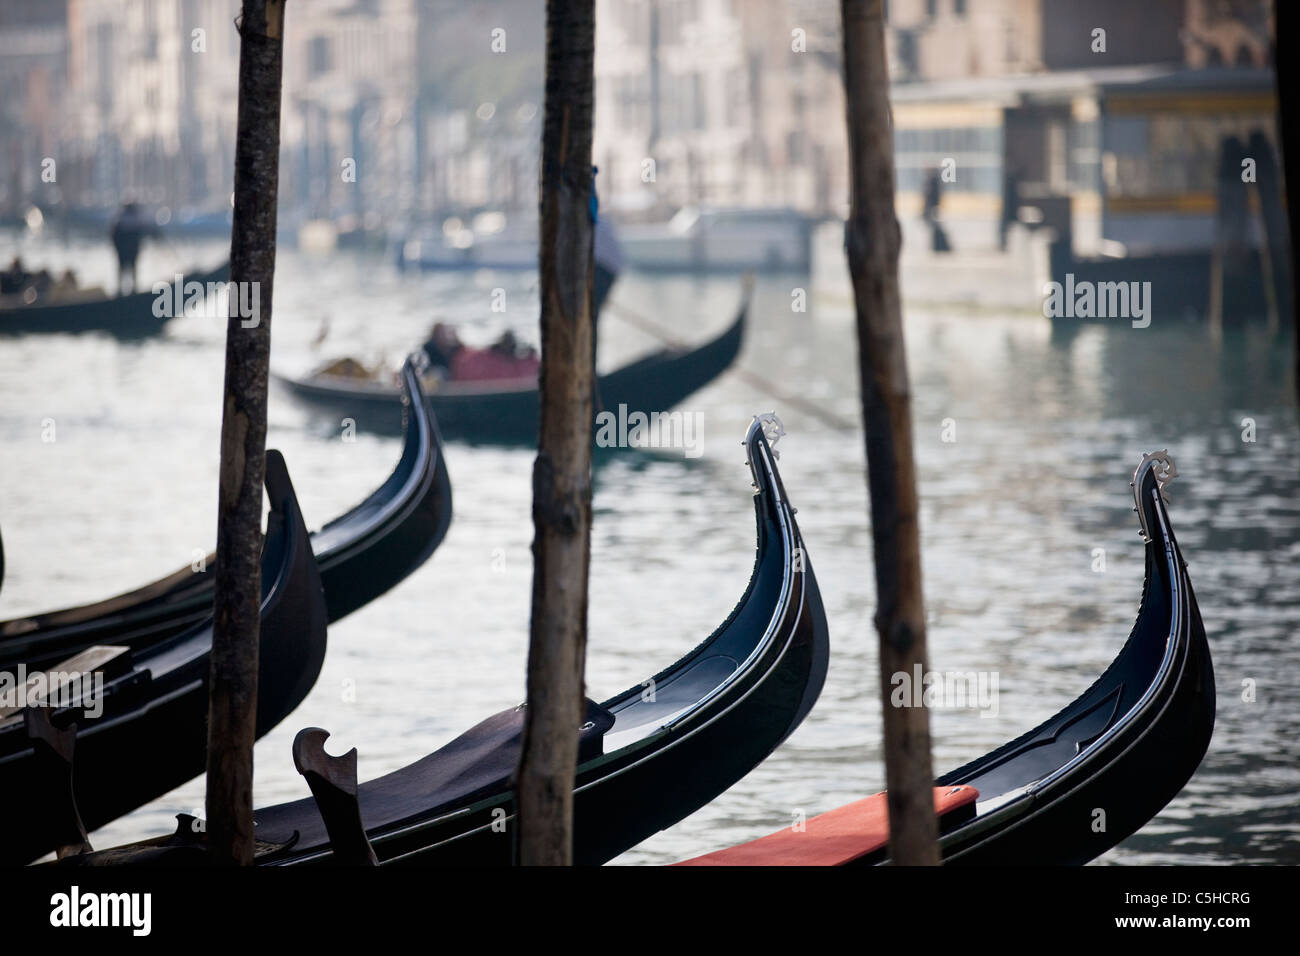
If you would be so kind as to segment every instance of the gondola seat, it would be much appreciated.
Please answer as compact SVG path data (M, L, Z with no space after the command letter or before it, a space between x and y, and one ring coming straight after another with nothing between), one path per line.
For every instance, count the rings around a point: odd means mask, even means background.
M130 647L98 644L80 652L44 670L43 677L38 686L43 688L41 701L28 701L35 706L55 706L61 697L66 696L68 687L93 692L93 683L88 688L83 682L89 683L98 675L102 684L97 690L103 690L103 681L116 679L129 671L132 657ZM0 706L0 730L21 723L23 706L16 703ZM0 678L0 699L5 698L4 689L15 681L13 673L5 672ZM28 678L29 688L35 679L34 675Z
M360 786L357 797L367 828L395 825L428 807L450 808L511 787L520 757L524 724L524 704L487 718L421 760ZM256 819L260 834L290 834L296 831L304 843L324 839L325 828L314 801L310 798L258 812ZM579 729L579 764L603 754L603 736L616 723L613 713L588 698L583 722Z
M798 829L793 826L749 842L677 863L676 866L837 866L847 864L884 848L889 837L887 794L882 792L813 817ZM970 786L936 787L934 793L936 815L940 818L940 826L972 812L979 792Z
M497 786L513 777L520 758L525 711L522 704L483 720L425 759L424 775L441 790L445 788L458 796ZM585 717L579 733L579 763L603 754L603 736L615 723L614 715L594 701L587 699Z

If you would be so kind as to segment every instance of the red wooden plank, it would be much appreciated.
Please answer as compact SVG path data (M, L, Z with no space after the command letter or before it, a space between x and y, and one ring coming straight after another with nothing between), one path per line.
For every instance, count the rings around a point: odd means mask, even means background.
M888 843L888 815L886 793L882 792L819 815L807 821L802 829L788 828L752 841L674 864L678 866L827 866L844 865L878 850ZM940 817L973 803L979 797L976 789L965 785L934 788L935 812Z

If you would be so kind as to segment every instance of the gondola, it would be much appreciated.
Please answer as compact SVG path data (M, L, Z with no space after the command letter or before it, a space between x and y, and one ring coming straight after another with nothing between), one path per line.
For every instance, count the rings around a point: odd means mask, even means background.
M758 530L757 559L746 593L726 621L688 655L649 679L600 704L589 701L581 729L575 790L574 861L581 864L601 864L706 804L764 760L800 723L820 694L828 659L827 626L818 587L760 421L755 420L746 437ZM340 759L323 753L324 731L305 730L295 743L294 758L318 796L264 809L255 813L259 865L357 862L370 854L381 864L498 865L511 863L515 809L511 781L518 757L524 710L522 705L490 717L437 751L404 768L355 787L355 751ZM86 865L201 863L206 858L200 826L183 815L176 833L135 845L66 857L63 863ZM351 763L351 787L321 793L319 768L330 763Z
M144 338L158 333L173 316L169 314L156 315L154 307L158 297L153 291L141 291L112 297L74 297L70 301L11 305L0 304L0 335L47 333L77 334L91 332L102 332L124 339ZM229 263L208 271L195 273L183 273L186 285L195 281L206 288L209 283L226 282L229 278Z
M1088 691L1055 716L1019 738L937 779L935 801L940 823L940 847L945 864L996 865L1071 865L1093 859L1142 827L1178 793L1194 773L1209 745L1215 718L1215 686L1206 635L1182 556L1169 523L1163 486L1177 473L1165 452L1145 456L1133 479L1141 529L1146 541L1144 592L1136 623L1118 657ZM801 831L787 830L686 861L684 865L856 865L888 862L886 794L879 794L810 819Z
M401 459L388 480L362 503L313 534L311 540L325 588L330 622L336 621L388 590L421 565L441 542L451 519L451 489L437 428L424 402L417 374L409 362L403 371L405 440ZM93 604L0 622L0 668L21 661L32 667L60 660L92 644L125 644L136 649L174 635L204 620L210 612L214 563L210 556L197 572L189 566L145 587Z
M212 619L137 654L126 648L101 645L56 668L65 674L94 672L101 676L102 688L64 681L73 693L55 692L53 678L42 701L18 701L26 707L0 714L0 863L26 863L42 854L84 841L85 831L102 825L181 785L204 770L207 738L208 682L212 627ZM267 452L265 485L272 505L262 556L262 595L256 733L261 737L297 707L313 686L322 664L326 645L326 611L324 595L305 526L281 455Z
M646 413L668 410L719 376L735 361L742 344L749 302L748 290L733 322L712 340L690 350L663 349L598 378L597 407L617 413L620 406ZM508 382L445 383L429 391L428 400L445 436L480 442L530 445L536 442L539 410L537 382ZM381 431L391 428L400 394L389 385L337 376L319 374L302 378L275 376L296 398L332 415L352 417L362 429Z

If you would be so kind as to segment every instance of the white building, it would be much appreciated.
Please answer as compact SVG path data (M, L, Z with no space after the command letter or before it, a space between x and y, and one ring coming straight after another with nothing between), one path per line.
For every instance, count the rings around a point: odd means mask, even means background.
M67 76L67 44L66 11L57 5L30 4L27 0L0 0L0 88L5 92L0 103L0 215L13 216L22 213L25 198L42 191L58 191L58 167L53 168L54 184L44 180L46 160L56 157L57 135L49 120L63 100Z
M238 0L66 0L66 88L42 126L55 140L65 200L76 206L112 206L128 198L148 203L219 207L230 193L235 142L239 51ZM290 205L299 200L320 215L369 207L396 214L409 202L415 162L412 105L415 96L416 0L312 0L311 4L288 5L282 125L281 195Z
M690 202L798 207L810 211L829 212L845 191L843 168L834 155L844 144L843 100L838 71L838 21L810 5L790 0L597 0L595 156L606 201L616 208L658 214Z
M415 199L416 140L413 109L416 92L417 12L414 0L314 0L309 9L303 6L286 29L284 88L282 194L319 216L359 213L363 210L385 217L399 217Z

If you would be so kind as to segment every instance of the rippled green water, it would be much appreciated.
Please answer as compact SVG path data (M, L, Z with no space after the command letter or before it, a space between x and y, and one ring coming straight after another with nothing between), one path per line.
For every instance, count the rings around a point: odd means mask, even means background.
M1300 466L1289 340L1231 332L1217 345L1201 332L1163 328L1158 309L1152 328L1094 327L1063 339L1040 319L908 311L931 655L935 668L999 672L998 716L958 709L934 713L936 772L962 764L1048 717L1090 684L1123 644L1141 596L1142 550L1127 483L1142 452L1167 447L1179 466L1170 508L1211 639L1219 694L1218 723L1208 757L1185 791L1147 827L1102 858L1104 863L1300 862L1300 586L1294 566L1300 554ZM620 863L663 863L754 837L882 787L869 531L860 431L833 427L727 375L686 403L705 422L702 458L624 452L597 473L590 615L589 694L598 699L645 678L692 647L725 617L746 586L754 541L748 477L738 443L753 413L776 409L786 425L780 465L825 597L832 638L831 672L817 708L778 753L707 808L624 855ZM99 598L172 571L213 540L223 323L187 317L156 340L127 346L100 337L0 340L0 517L8 561L0 617ZM383 599L333 627L321 681L300 709L257 746L257 803L307 795L288 758L292 734L307 724L330 728L334 752L357 745L363 780L411 762L483 717L522 700L530 580L529 451L453 444L446 451L456 499L452 530L432 561ZM318 260L285 251L277 277L273 368L294 373L341 354L397 360L438 316L472 323L466 337L487 339L505 324L536 340L536 278L509 274L400 276L382 261L341 256ZM814 294L809 313L791 312L792 277L760 279L742 365L849 422L857 416L852 316L846 305ZM269 441L285 453L309 522L319 526L375 488L397 460L398 441L364 435L345 445L336 422L319 420L273 389ZM696 341L723 327L738 303L739 281L626 277L613 298ZM99 847L172 829L172 815L203 804L198 780L92 836ZM105 249L27 243L27 259L107 277L111 266ZM602 325L602 365L615 365L656 343L611 315ZM143 276L221 258L219 246L155 249ZM506 289L506 313L491 312L493 288ZM1241 699L1245 679L1257 682L1256 702ZM1106 549L1105 573L1093 571L1095 548ZM45 419L54 420L57 441L41 441ZM1256 442L1242 442L1245 418L1253 419ZM943 442L944 419L952 419L957 441ZM9 260L14 240L1 238L0 259Z

